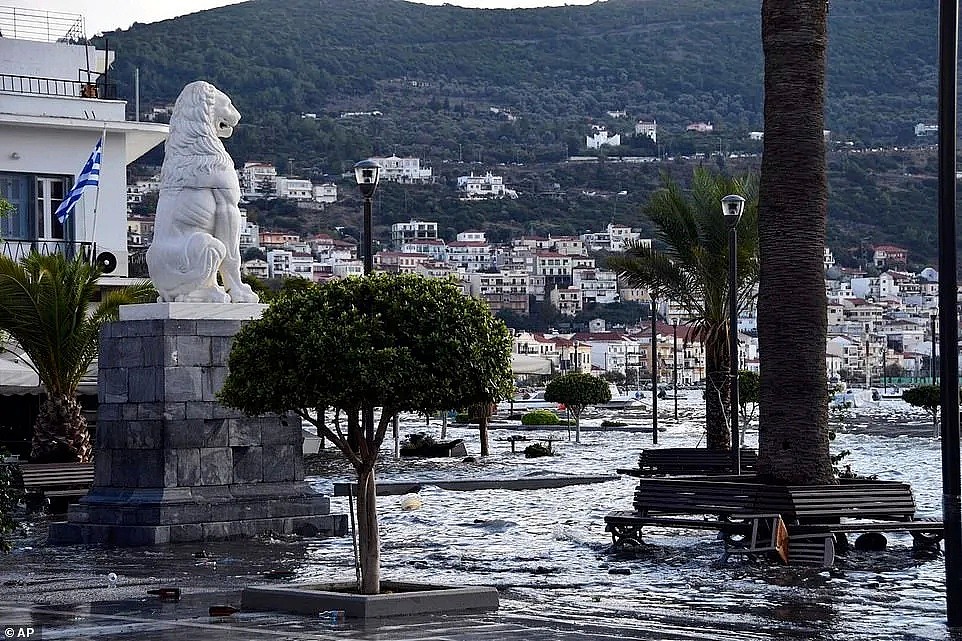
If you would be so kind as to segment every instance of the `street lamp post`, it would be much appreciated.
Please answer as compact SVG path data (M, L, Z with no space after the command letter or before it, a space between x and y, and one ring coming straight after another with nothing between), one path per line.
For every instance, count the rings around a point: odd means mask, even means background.
M652 352L651 357L652 406L652 444L658 444L658 416L657 409L658 401L657 348L656 307L656 299L652 295L651 302L651 348Z
M729 230L729 263L728 286L729 318L729 370L730 426L732 442L732 461L735 474L741 475L740 452L741 448L738 418L739 397L738 392L738 347L737 262L737 226L745 207L745 199L738 195L728 195L721 199L722 213Z
M369 276L373 271L372 213L372 198L377 187L379 178L380 167L374 160L366 159L354 164L356 182L364 199L363 244L363 255L364 275ZM374 414L373 407L366 407L362 413L363 430L369 442L373 441L375 433L374 426Z
M677 339L678 319L674 318L672 321L673 329L673 381L674 403L674 419L677 423L678 417L678 360Z
M959 8L957 0L940 0L939 5L938 178L938 267L939 277L938 300L940 339L940 385L943 515L945 538L946 606L948 627L962 627L962 480L960 476L960 436L958 350L957 240L956 227L958 47L958 30Z

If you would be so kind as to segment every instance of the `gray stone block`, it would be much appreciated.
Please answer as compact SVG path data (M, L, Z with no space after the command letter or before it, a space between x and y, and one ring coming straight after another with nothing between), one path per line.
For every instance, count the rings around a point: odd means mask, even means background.
M267 482L284 481L295 480L295 467L293 462L294 454L294 450L293 446L287 445L263 445L263 480Z
M241 447L232 447L233 477L233 483L238 484L253 483L257 483L263 480L262 452L261 447L253 447L243 446Z
M214 366L226 366L228 362L230 352L233 342L233 335L228 336L211 336L211 357L210 364Z
M93 486L106 486L110 485L111 477L111 469L112 457L107 451L97 448L102 453L94 458L94 481Z
M119 368L103 368L98 373L98 398L100 403L124 403L128 402L128 370Z
M142 337L143 365L149 367L162 367L169 364L165 362L165 338L160 336Z
M126 447L126 426L127 422L122 420L106 420L104 421L98 421L96 439L97 448L113 449Z
M206 447L200 449L200 485L225 485L231 483L233 467L230 447Z
M299 417L288 417L284 418L275 416L269 417L260 417L262 434L262 440L265 445L292 445L301 442L302 437Z
M183 448L175 450L177 455L177 486L192 486L199 485L201 476L200 471L201 461L199 448Z
M139 403L125 403L121 405L122 420L137 420L139 415Z
M164 471L162 450L142 450L144 451L131 453L135 460L136 469L137 487L164 487Z
M212 417L216 419L232 418L236 418L244 414L238 410L224 406L218 402L210 402L211 405Z
M201 398L205 401L217 401L217 394L223 386L228 374L228 370L226 366L220 366L218 367L206 367L202 368L202 391Z
M196 448L201 447L204 443L204 419L187 419L182 421L167 421L165 425L164 438L164 448Z
M145 337L160 336L164 334L163 320L139 320L137 321L125 321L112 324L116 336L140 336Z
M186 402L165 402L163 408L163 419L166 421L182 421L186 419Z
M162 394L160 398L167 402L185 402L194 401L200 398L202 382L202 369L198 367L164 367L163 374Z
M162 447L163 441L163 425L161 420L139 420L137 421L131 421L126 424L126 436L124 447L135 450L142 450L147 449L156 450ZM133 456L140 456L136 452Z
M211 362L211 339L208 337L192 335L172 337L172 341L168 341L168 346L172 342L177 357L176 364L183 367L194 367L209 366Z
M227 419L227 423L229 430L229 439L228 444L231 446L252 446L261 444L261 423L256 419L250 418Z
M197 320L196 330L198 335L205 336L224 336L233 337L241 328L245 321L212 319L213 320Z
M149 367L128 368L127 385L128 383L127 398L127 402L155 402L163 398L161 394L159 374L163 374L157 368Z
M179 543L199 541L203 540L203 528L201 524L184 524L180 525L170 525L170 543Z
M178 468L179 450L175 449L162 450L163 474L163 487L174 487L178 486Z
M202 447L225 447L229 445L230 422L235 419L216 419L203 419L203 434Z
M101 421L118 420L122 418L122 403L106 402L104 403L99 403L97 410L97 420L99 424Z
M152 402L137 403L137 420L160 420L164 418L164 413L165 405L163 402L156 401Z
M198 401L190 401L185 404L185 419L209 419L214 418L214 411L215 405L214 403Z
M163 327L163 334L169 336L183 335L190 336L197 334L197 321L193 320L171 319L166 319L162 321Z

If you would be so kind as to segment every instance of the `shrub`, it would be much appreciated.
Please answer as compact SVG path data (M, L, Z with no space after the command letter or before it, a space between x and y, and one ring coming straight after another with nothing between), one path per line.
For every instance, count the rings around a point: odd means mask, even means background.
M628 425L627 423L621 421L603 420L601 424L602 428L617 427L624 427Z
M549 410L534 410L525 414L522 418L522 425L560 425L560 418L553 412Z
M547 456L553 456L554 454L550 440L547 445L541 443L537 443L527 446L524 451L525 458L535 458Z
M10 550L10 545L7 535L14 530L15 524L12 514L20 500L21 494L15 479L16 469L14 465L0 463L0 551L4 552ZM8 454L4 450L0 450L0 461Z

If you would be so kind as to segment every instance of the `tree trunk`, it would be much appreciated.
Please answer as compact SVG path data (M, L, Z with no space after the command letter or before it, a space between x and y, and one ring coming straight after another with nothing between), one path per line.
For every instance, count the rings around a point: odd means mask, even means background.
M709 450L726 450L731 448L731 433L727 420L727 412L730 389L727 360L728 343L725 333L713 329L705 336L706 372L706 443Z
M31 460L35 462L90 462L92 455L92 448L88 427L80 405L76 398L55 395L48 396L41 406L35 425L31 451Z
M575 419L575 437L576 443L580 443L580 408L579 411L571 411Z
M762 476L783 484L817 484L834 482L829 450L826 350L827 317L823 261L827 212L827 182L824 131L825 81L828 3L823 0L763 0L761 17L765 68L764 143L760 182L759 209L760 276L758 306L758 331L760 360L759 471Z
M479 426L480 452L481 456L488 456L489 452L488 417L487 413L482 410L481 414L479 417Z
M361 574L361 594L378 594L380 585L380 559L379 536L377 522L376 489L374 470L363 468L357 471L358 482L357 511L359 555Z

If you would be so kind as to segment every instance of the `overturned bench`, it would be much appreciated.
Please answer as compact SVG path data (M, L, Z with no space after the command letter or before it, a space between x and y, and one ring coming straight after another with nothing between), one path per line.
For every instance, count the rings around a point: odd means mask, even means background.
M844 480L838 485L803 486L777 486L758 483L752 476L648 478L640 480L634 496L633 511L611 512L604 521L616 547L630 547L641 543L642 529L647 526L718 530L725 536L726 555L766 553L783 546L782 555L789 563L832 565L837 544L845 551L848 533L910 532L917 549L936 548L943 537L942 522L917 519L915 502L909 485L897 482L866 480ZM782 527L787 538L782 546L777 539Z
M638 477L645 477L679 475L724 475L733 473L732 453L728 450L711 450L704 448L662 448L642 450L639 456L639 464L637 468L620 468L617 473ZM757 452L753 449L743 448L740 454L741 472L754 473L757 462Z

